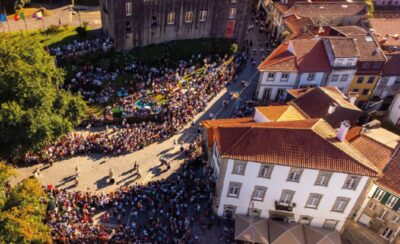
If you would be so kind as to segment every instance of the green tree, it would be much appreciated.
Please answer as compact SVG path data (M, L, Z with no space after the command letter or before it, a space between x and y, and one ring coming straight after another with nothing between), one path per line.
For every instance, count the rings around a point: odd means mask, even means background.
M62 135L72 130L78 123L86 108L86 104L80 96L73 95L60 88L64 80L64 71L55 66L54 58L49 55L39 43L21 35L15 36L1 35L0 40L0 136L0 158L11 160L16 159L29 151L39 152L45 144L55 140Z
M14 5L14 10L16 11L22 9L26 4L30 4L31 0L15 0Z
M7 182L10 177L15 175L15 172L12 167L1 162L0 163L0 209L2 209L6 201L6 188L5 186Z
M0 212L0 243L51 243L50 228L44 221L45 219L48 199L46 194L41 187L37 179L30 178L24 180L12 189L10 195L6 200L5 204Z

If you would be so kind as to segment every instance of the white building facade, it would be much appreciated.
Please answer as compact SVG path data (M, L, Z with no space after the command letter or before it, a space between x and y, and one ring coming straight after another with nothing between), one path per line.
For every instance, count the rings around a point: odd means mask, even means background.
M226 216L232 214L249 214L250 210L254 215L269 218L275 218L307 224L318 227L332 228L340 231L357 200L361 194L369 179L367 176L360 176L334 172L321 171L313 169L295 168L285 166L235 160L231 159L224 159L222 163L215 150L212 165L215 175L223 178L223 184L215 205L215 211L220 216Z
M284 100L286 95L286 89L293 89L296 85L298 74L297 72L280 72L268 71L266 72L261 72L259 79L257 93L257 100L268 101L272 100L275 101L280 100Z
M388 116L387 119L392 123L395 125L399 125L400 123L400 94L398 91L394 98L392 103L389 108L388 112Z

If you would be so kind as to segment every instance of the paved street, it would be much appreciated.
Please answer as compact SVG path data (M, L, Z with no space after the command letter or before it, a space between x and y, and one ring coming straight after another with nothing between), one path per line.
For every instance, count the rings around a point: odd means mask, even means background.
M66 24L70 26L79 26L80 23L87 22L92 29L96 29L101 28L101 23L100 12L97 8L85 9L87 10L82 9L79 15L77 11L72 12L67 4L66 6L59 7L51 10L52 14L44 17L43 21L38 20L34 19L30 16L26 16L26 22L28 30L32 30L43 29L43 24L46 28L52 25L58 25L61 21L61 25ZM11 32L21 31L25 31L25 24L23 20L18 21L14 21L12 16L8 16L8 21L9 25L3 22L4 30L2 25L0 31L4 31L8 32L8 25Z

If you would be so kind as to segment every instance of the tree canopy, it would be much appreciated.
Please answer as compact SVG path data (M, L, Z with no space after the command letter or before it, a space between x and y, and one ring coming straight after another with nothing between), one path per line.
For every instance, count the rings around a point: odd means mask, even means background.
M50 228L44 223L46 212L48 199L46 194L41 187L37 179L26 179L13 188L10 189L6 187L6 183L9 177L15 173L12 168L0 162L0 190L1 194L0 217L0 243L51 243Z
M61 89L64 79L64 71L56 67L54 59L44 49L42 45L22 35L1 35L0 40L0 135L0 158L9 159L15 159L30 151L38 151L47 143L70 131L76 125L86 108L85 102L80 97Z

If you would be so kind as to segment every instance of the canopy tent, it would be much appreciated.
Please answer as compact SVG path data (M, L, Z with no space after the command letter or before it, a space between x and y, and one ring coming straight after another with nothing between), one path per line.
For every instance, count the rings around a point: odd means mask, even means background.
M248 242L265 243L269 243L268 240L269 239L268 234L268 226L267 219L255 218L254 217L252 221L246 216L236 215L235 220L235 240L245 241Z
M317 244L341 244L340 234L336 230L319 228L313 227L306 225L291 223L280 221L275 221L268 219L253 217L252 221L248 216L236 215L235 218L235 240L253 243L268 244Z

